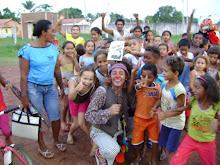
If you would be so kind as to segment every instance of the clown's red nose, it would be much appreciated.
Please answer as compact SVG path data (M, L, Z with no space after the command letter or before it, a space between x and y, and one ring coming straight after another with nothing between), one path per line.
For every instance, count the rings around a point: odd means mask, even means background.
M115 78L120 78L122 76L118 75L115 75Z

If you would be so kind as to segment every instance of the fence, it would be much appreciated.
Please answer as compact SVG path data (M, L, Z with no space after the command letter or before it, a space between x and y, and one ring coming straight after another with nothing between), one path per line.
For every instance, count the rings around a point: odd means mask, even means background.
M162 32L166 30L167 30L171 31L172 35L180 35L187 32L187 28L188 24L176 23L162 23L156 24L158 23L153 23L151 24L141 24L142 28L143 27L147 25L150 26L150 29L155 30L158 35L162 35ZM79 25L81 30L81 33L90 33L90 26L88 25ZM191 27L191 33L195 33L199 31L199 25L195 23L193 23ZM71 29L72 25L63 25L62 28L63 31L69 33L71 33ZM133 28L137 25L135 24L125 24L124 29L129 28ZM107 26L109 27L107 28L115 30L116 28L115 24L111 24ZM220 23L219 23L215 25L217 26L217 27L220 31Z

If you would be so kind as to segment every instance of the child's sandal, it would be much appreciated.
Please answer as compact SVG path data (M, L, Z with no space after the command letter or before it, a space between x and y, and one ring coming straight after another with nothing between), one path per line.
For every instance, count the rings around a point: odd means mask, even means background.
M164 155L160 154L160 161L163 161L161 162L166 161L167 161L167 154Z

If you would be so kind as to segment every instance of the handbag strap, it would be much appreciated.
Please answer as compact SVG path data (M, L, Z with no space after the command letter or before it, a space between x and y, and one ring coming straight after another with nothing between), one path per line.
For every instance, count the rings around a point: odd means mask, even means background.
M43 129L42 130L40 126L40 131L46 133L50 130L50 126L45 120L42 115L37 109L37 108L33 106L34 105L30 103L29 107L27 109L27 114L29 115L36 116L40 117L41 121L39 122L43 121L47 127L47 129L45 132ZM34 110L35 110L39 113L33 114L32 114L30 108L34 108ZM28 117L28 121L29 123L29 119Z

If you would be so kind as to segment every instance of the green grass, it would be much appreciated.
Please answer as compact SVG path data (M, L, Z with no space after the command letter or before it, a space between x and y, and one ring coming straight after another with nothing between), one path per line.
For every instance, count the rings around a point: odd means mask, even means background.
M17 43L15 46L14 41L14 40L15 39L11 38L0 39L0 66L5 65L18 65L18 59L17 54L18 56L18 51L25 45L34 40L30 39L24 39L23 41L21 37L18 37L17 39ZM179 35L177 36L172 36L171 41L175 43L176 44L179 40L182 37ZM86 42L86 40L91 39L91 35L89 34L80 34L80 36L84 38ZM55 37L59 39L60 46L62 46L62 44L66 39L62 36L57 36ZM102 38L105 38L105 35L103 35Z

